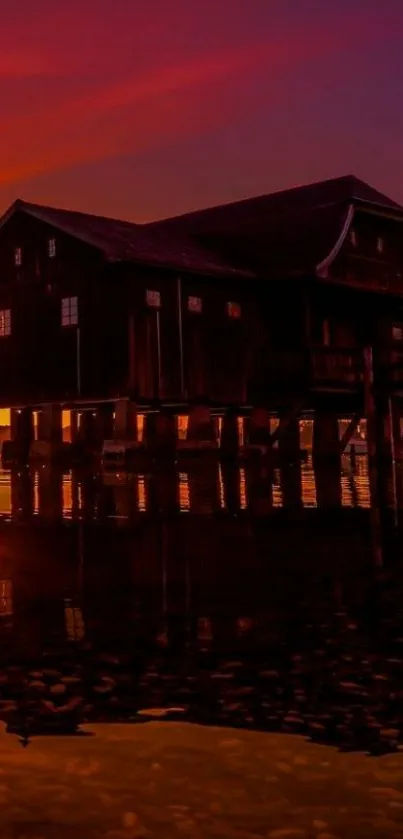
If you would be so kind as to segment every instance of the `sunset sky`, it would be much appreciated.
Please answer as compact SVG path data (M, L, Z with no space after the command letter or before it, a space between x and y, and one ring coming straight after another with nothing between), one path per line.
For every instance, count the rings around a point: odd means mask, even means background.
M0 37L1 130L0 135L0 212L17 198L143 221L336 175L354 173L403 203L403 0L198 0L20 0L4 4Z

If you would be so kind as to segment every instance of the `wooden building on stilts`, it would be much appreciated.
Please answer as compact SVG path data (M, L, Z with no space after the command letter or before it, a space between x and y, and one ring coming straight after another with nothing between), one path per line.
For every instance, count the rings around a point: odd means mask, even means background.
M52 458L71 445L84 451L101 449L105 439L163 456L207 450L241 456L270 451L277 440L281 458L292 460L298 458L300 417L314 418L313 457L338 460L361 418L367 418L369 455L374 463L391 463L403 455L401 419L403 412L403 207L351 175L148 224L136 224L16 201L0 220L0 407L11 409L11 434L15 455ZM70 413L70 442L63 441L63 411ZM351 420L344 434L339 435L339 417Z

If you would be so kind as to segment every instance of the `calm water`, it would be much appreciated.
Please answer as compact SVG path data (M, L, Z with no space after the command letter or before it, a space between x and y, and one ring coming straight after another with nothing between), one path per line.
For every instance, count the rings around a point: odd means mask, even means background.
M121 474L62 473L46 468L0 475L0 716L25 741L39 732L75 732L81 722L99 720L145 720L151 713L208 723L306 734L315 740L376 753L398 749L403 741L403 579L398 536L389 547L386 569L380 574L373 567L373 539L366 458L360 457L354 463L345 458L339 485L330 471L315 475L310 459L301 467L269 470L197 462L185 469Z

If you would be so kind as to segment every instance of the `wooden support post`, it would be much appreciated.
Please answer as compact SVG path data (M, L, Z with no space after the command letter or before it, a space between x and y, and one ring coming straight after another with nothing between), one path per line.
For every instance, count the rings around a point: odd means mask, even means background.
M223 454L232 455L236 455L238 451L239 447L238 420L236 413L232 411L228 411L222 418L222 423L220 449Z
M115 439L137 441L137 407L135 403L127 399L121 399L116 402L115 409L114 435Z
M33 416L33 411L29 408L24 408L20 409L12 409L10 419L11 424L10 433L12 444L11 450L12 456L22 460L27 460L29 453L31 444L34 437Z
M285 419L280 415L280 422L281 432L278 438L280 458L281 481L284 506L291 508L300 507L302 503L301 461L300 452L300 435L299 420L293 411L293 414L288 414Z
M112 440L114 429L114 418L113 420L114 407L114 403L105 403L98 406L96 410L95 425L95 436L97 444L101 447L105 440Z
M268 410L261 408L255 408L252 410L249 427L249 438L248 442L250 447L260 448L264 451L270 451L272 446L270 431L270 414Z
M161 411L156 411L146 415L145 426L145 443L147 448L152 452L170 456L174 454L176 446L176 425L175 416Z
M314 420L313 437L313 464L315 473L316 491L318 507L341 507L341 452L338 419L337 414L328 412L316 412Z
M190 409L188 426L187 441L193 444L195 448L201 447L202 448L207 444L215 446L217 442L216 438L216 434L210 408L203 405L196 405Z
M283 448L284 453L288 448L293 456L300 447L300 438L298 417L301 412L303 405L302 401L298 401L287 411L281 413L279 419L279 423L275 431L271 434L270 441L272 446L282 438L287 441L282 447L280 444L280 452Z
M376 418L374 392L373 354L371 346L365 346L363 353L364 401L365 407L365 414L367 421L367 440L368 458L369 478L371 502L371 523L373 546L374 565L378 568L383 567L383 553L381 523L379 501L377 451L376 440Z

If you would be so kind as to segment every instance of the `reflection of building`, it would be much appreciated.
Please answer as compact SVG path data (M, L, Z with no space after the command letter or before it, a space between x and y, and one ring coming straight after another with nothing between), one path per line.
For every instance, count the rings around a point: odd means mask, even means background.
M65 620L66 634L69 641L75 642L79 642L83 640L85 636L85 626L81 608L73 605L72 600L66 600L64 612L65 614Z

